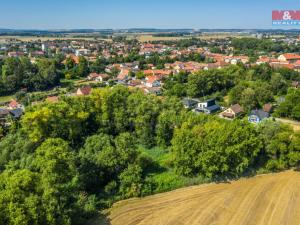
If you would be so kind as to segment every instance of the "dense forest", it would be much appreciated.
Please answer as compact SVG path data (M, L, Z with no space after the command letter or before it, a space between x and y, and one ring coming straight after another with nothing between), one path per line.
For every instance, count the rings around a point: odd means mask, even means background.
M279 53L279 52L283 53L292 52L299 52L300 50L299 46L297 45L290 45L282 41L279 41L275 42L270 39L266 39L246 38L233 38L231 42L232 48L233 46L235 50L234 54L245 54L249 56L253 56L258 55L258 52L262 53L267 53L274 52Z
M300 161L300 133L294 133L290 127L271 121L266 121L256 126L242 120L229 121L220 119L214 116L196 114L183 108L180 99L172 96L161 98L145 94L137 90L130 90L122 86L115 86L95 90L88 97L62 97L59 103L45 103L28 108L22 119L13 123L9 133L0 140L0 214L1 224L19 225L60 224L87 224L89 219L98 215L100 209L108 206L114 201L126 198L143 196L176 188L175 181L186 179L204 181L225 180L259 172L276 171L298 166ZM153 157L157 148L161 149L159 159Z
M8 58L4 60L0 60L0 95L10 94L20 90L21 89L25 89L29 91L36 91L45 90L58 85L60 82L61 74L59 70L61 66L59 59L50 59L44 58L38 59L34 65L27 56L20 58Z

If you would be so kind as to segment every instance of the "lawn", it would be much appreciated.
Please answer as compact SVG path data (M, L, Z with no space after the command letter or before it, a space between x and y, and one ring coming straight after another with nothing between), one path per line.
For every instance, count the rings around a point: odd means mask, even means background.
M88 85L97 83L99 82L93 81L89 81L85 79L61 79L61 87L67 87L71 85L74 85L75 87L84 85Z
M170 156L171 155L167 151L162 148L158 147L153 147L155 148L148 149L142 146L139 146L139 150L143 153L149 156L156 162L160 164L166 164L168 159Z
M3 102L7 102L13 99L15 97L13 95L10 95L6 96L0 96L0 103Z

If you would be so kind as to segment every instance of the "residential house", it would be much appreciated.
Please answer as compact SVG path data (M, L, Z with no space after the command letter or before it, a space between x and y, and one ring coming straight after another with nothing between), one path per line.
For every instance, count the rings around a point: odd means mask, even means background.
M23 114L23 110L20 108L16 108L18 109L14 109L10 111L9 112L14 119L19 119Z
M244 111L243 108L238 104L234 104L236 105L233 105L229 108L225 110L225 111L221 113L221 116L226 118L233 119L241 115L241 113L242 115Z
M117 77L118 82L119 82L123 83L128 81L129 77L130 70L126 69L121 69L121 70L118 76Z
M147 76L145 79L144 85L147 87L159 87L161 86L160 77L158 76Z
M8 55L10 57L20 57L24 56L24 52L19 52L21 51L17 52L9 52Z
M224 62L226 57L225 55L216 53L211 53L207 52L209 53L205 53L205 56L209 58L211 58L218 62L224 61L222 62Z
M112 64L114 65L109 65L105 68L105 72L108 73L112 73L113 70L117 70L120 71L121 69L121 65L119 64ZM124 69L123 67L122 69Z
M300 60L298 60L292 65L294 65L294 69L299 72L300 72Z
M151 94L160 95L162 94L161 87L145 87L143 88L142 88L146 94Z
M103 82L109 80L110 76L106 74L98 74L98 75L95 80L97 82Z
M129 81L128 84L128 85L133 87L140 86L142 83L143 82L139 79L133 79Z
M13 109L22 108L22 105L15 100L11 100L8 105L7 104L8 109L13 110Z
M267 105L266 103L263 107L263 111L269 113L270 114L273 110L273 105L269 103Z
M216 112L220 110L220 106L216 104L216 103L215 99L211 99L203 102L198 103L197 108L195 110L196 112L200 112L208 114L211 114Z
M172 70L162 70L154 69L150 69L148 70L144 70L143 73L147 76L159 76L161 78L169 76L172 72Z
M249 115L248 117L248 121L252 123L259 123L264 120L270 117L270 114L260 109L261 110L252 110Z
M183 104L186 109L191 109L196 107L199 102L199 100L195 99L188 98L184 98L182 101Z
M46 54L42 51L35 51L30 53L30 57L42 57Z
M260 56L259 59L257 59L256 63L257 65L266 64L270 63L271 59L268 57L264 56Z
M256 62L257 65L264 64L284 64L282 63L288 64L288 62L279 61L278 59L270 57L264 56L260 56L258 60Z
M139 54L142 55L149 55L154 52L162 53L163 52L166 50L166 46L165 46L161 44L157 44L145 43L147 44L142 44L141 47Z
M103 82L108 80L109 79L109 75L105 74L92 73L91 72L87 78L88 80L92 81Z
M295 65L290 63L281 62L279 63L270 63L270 66L273 68L282 68L295 69Z
M136 61L131 63L126 63L120 64L120 68L123 69L123 68L126 69L131 69L133 71L138 71L139 67L139 63L140 62Z
M180 73L178 72L183 71L191 73L201 70L206 66L207 66L207 64L190 61L188 62L183 62L177 61L171 64L165 64L165 67L168 69L173 69L174 71L174 73Z
M278 57L278 60L282 62L286 62L293 63L297 61L298 60L300 60L300 55L292 53L285 53L287 54L283 54Z
M91 50L87 49L78 49L75 51L75 55L78 56L83 56L90 55L91 54Z
M93 81L97 78L99 74L97 73L91 73L87 76L87 80L92 81Z
M90 94L92 89L91 88L90 86L83 86L85 87L81 87L77 89L76 95L79 96L85 96Z
M41 48L42 46L42 51L45 52L48 50L48 44L46 43L42 43Z
M221 55L223 56L218 59L220 60L215 60L221 62L223 61L230 64L236 65L238 63L243 63L245 64L249 62L249 57L245 56L227 56Z

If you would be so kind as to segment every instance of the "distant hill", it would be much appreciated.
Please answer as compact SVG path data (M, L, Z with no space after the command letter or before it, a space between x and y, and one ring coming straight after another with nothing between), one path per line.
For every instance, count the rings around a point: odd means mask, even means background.
M98 33L103 34L126 33L190 33L213 32L235 32L256 33L299 33L300 31L299 29L281 30L283 29L167 29L145 28L139 28L117 29L53 29L49 30L29 29L12 29L0 28L0 35L18 35L22 36L29 35L57 35L62 34L83 33Z

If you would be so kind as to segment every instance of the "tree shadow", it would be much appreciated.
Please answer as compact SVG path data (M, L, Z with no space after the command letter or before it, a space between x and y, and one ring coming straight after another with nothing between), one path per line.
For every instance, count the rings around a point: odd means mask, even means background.
M165 172L168 170L167 168L162 166L157 162L153 161L153 163L152 161L150 165L145 168L144 167L144 171L145 175L152 174L157 174Z
M101 213L102 214L100 214L94 218L90 219L87 223L87 225L111 225L111 221L108 217L108 215L105 215Z
M300 166L295 168L294 167L293 171L298 172L300 172Z

